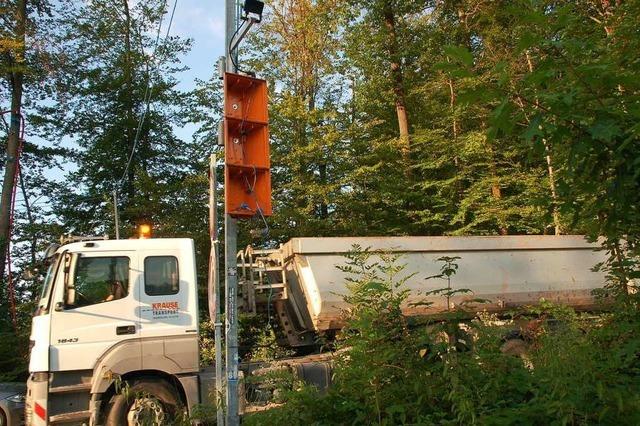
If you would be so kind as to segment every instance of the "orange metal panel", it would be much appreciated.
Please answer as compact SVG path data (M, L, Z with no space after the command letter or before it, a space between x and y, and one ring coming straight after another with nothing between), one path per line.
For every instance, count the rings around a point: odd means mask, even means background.
M265 125L227 118L225 121L225 131L226 145L225 158L227 164L240 165L255 166L259 168L270 168L269 151L269 138L268 127Z
M271 190L269 150L268 111L267 105L268 99L266 81L232 73L226 73L224 79L225 100L224 111L225 153L225 197L226 211L234 217L249 218L260 212L265 216L271 215Z
M230 118L247 121L251 121L266 124L268 123L268 103L267 86L265 80L250 77L226 72L224 80L225 100L225 108L224 113L225 117Z
M233 166L227 166L225 169L225 200L227 213L235 217L245 217L250 218L257 214L259 208L265 217L272 215L271 196L271 178L269 170L264 170Z

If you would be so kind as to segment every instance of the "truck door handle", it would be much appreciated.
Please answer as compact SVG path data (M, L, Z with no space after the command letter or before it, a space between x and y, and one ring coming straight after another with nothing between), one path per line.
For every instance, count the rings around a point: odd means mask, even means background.
M130 325L126 326L117 326L116 329L116 334L118 335L135 334L136 329L134 325Z

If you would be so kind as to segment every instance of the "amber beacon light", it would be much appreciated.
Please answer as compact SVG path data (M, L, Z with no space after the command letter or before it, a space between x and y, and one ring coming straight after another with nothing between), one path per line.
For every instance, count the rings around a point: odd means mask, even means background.
M152 228L151 224L147 223L142 223L138 225L138 238L143 239L151 238Z
M270 216L272 212L271 201L271 183L269 149L268 112L267 108L268 96L266 81L243 75L232 73L224 73L224 91L225 95L224 108L225 172L225 200L227 213L236 218L250 218L256 215Z

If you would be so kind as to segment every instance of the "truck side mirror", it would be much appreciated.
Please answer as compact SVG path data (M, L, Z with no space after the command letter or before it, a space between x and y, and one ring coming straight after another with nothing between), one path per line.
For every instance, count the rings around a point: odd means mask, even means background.
M63 305L70 306L74 305L75 303L75 295L76 297L75 287L70 285L65 288L64 302Z

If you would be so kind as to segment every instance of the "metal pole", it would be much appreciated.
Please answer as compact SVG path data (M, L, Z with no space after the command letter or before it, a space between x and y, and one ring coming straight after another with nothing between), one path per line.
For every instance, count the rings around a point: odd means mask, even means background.
M115 232L116 240L120 240L119 225L119 218L118 205L117 192L115 189L113 192L114 216L115 224Z
M225 7L226 20L225 23L225 45L226 67L226 72L235 72L235 71L231 57L232 53L230 48L232 37L235 32L236 27L237 23L237 9L236 0L226 0Z
M230 49L233 53L235 60L236 65L239 63L237 58L238 54L237 49L240 43L244 38L251 28L257 21L252 18L248 18L237 30L234 37L230 40Z
M237 306L237 265L236 261L237 243L237 221L226 212L225 217L225 253L226 275L225 284L226 306L225 319L226 317L226 356L225 360L227 385L226 392L226 406L227 410L226 421L226 426L235 426L239 424L238 378L238 351Z
M210 155L209 178L209 217L211 249L209 261L209 279L208 283L209 307L210 321L214 324L215 360L215 379L216 405L217 409L216 416L216 424L224 426L224 416L222 392L222 385L224 381L222 359L222 333L223 319L220 307L220 291L219 270L218 266L219 258L218 223L217 214L217 182L216 167L217 159L215 154Z
M226 426L239 426L238 375L238 349L237 326L237 266L236 262L237 242L237 221L229 215L225 207L225 289L226 307L225 311L226 327L226 351L225 356L226 382ZM226 0L226 35L225 39L226 61L226 70L231 73L236 71L231 60L232 52L229 51L231 40L236 28L237 17L235 0Z

